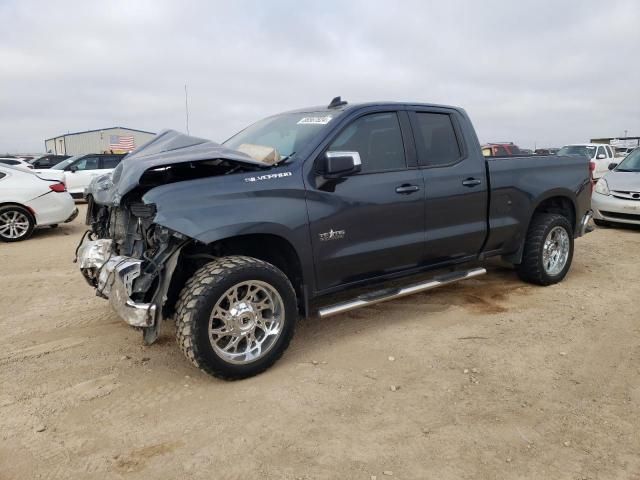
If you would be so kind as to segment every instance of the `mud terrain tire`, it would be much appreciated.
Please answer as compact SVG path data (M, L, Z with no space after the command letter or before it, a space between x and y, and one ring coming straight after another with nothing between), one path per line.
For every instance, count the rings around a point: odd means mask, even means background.
M273 265L255 258L243 256L229 256L217 259L201 267L187 282L181 292L176 307L176 331L177 343L185 355L194 365L210 375L226 380L237 380L257 375L273 365L282 355L287 348L293 336L298 313L295 291L285 274ZM255 282L278 293L281 303L281 325L280 333L267 350L254 359L237 363L224 358L224 354L212 339L210 331L213 311L229 290L248 282Z
M567 218L561 215L552 213L541 213L534 216L529 227L525 241L522 262L515 267L520 278L526 282L544 286L554 284L563 280L571 266L574 248L573 228ZM557 272L548 268L549 263L545 262L545 246L553 232L559 233L562 238L566 239L567 256L562 265L558 264Z

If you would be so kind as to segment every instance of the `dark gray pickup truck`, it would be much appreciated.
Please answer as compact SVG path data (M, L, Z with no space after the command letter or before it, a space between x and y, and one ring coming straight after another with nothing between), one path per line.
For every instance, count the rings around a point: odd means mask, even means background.
M230 380L252 376L271 366L289 345L297 318L313 315L327 316L486 273L480 262L496 255L511 263L522 280L544 286L562 281L571 265L574 239L589 231L591 187L588 162L584 157L530 156L485 159L468 115L461 108L409 103L376 103L349 105L338 97L329 105L275 115L255 123L221 145L167 130L126 157L111 175L95 180L87 192L89 229L76 253L83 276L127 323L142 330L147 344L155 341L163 319L175 319L179 347L196 366L213 375ZM429 280L404 286L397 278L429 270L434 272ZM338 291L346 300L335 303Z

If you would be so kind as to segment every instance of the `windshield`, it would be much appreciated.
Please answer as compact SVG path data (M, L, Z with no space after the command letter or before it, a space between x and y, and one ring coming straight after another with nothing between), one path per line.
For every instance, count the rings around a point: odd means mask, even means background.
M640 172L640 148L637 148L627 155L620 163L615 169L615 171L619 171Z
M79 156L73 156L63 161L50 168L53 170L63 170L72 163L76 160L82 157L81 155Z
M560 149L557 153L557 155L581 155L586 156L589 158L593 158L597 147L590 146L576 145L568 145L570 146L565 146Z
M303 147L321 130L341 112L332 112L323 111L319 112L287 113L266 118L255 123L224 142L225 146L236 150L241 144L251 144L272 147L284 158L288 157Z

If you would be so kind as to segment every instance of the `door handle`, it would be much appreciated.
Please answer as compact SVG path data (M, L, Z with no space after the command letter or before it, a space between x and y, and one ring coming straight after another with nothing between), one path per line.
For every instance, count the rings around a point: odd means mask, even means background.
M408 194L419 191L420 189L418 185L403 184L403 185L396 187L395 191L399 194Z
M479 185L482 183L481 180L480 180L473 178L466 178L462 183L463 186L470 187L474 187Z

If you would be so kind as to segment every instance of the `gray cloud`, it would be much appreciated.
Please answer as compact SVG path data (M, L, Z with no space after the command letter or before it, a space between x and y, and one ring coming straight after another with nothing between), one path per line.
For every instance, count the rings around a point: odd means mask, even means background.
M189 85L191 133L220 141L260 117L283 110L328 102L336 94L351 101L406 100L461 105L470 113L482 141L513 140L524 146L557 145L624 133L640 135L640 64L636 61L640 37L640 3L636 1L499 2L435 1L272 2L118 1L114 2L5 0L0 5L3 27L0 32L0 151L43 151L43 139L60 133L118 125L156 131L166 127L184 130L184 83Z

